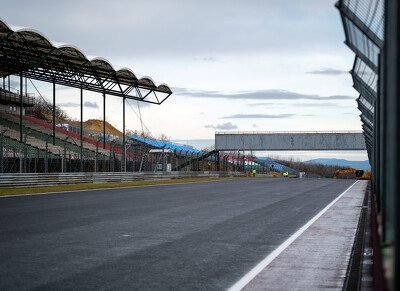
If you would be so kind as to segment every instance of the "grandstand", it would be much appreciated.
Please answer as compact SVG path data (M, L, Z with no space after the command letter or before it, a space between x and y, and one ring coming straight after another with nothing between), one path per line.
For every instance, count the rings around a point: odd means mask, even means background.
M161 104L173 93L167 84L156 85L149 77L138 78L130 69L114 70L113 66L104 59L97 58L90 60L79 50L72 46L63 46L57 47L41 33L29 29L13 30L0 18L0 173L29 172L87 172L184 171L242 171L257 167L262 170L266 168L258 163L239 156L220 153L213 148L200 150L185 146L127 135L125 131L125 104L127 99L156 104ZM68 122L56 118L56 84L80 89L80 121ZM51 106L52 117L43 112L34 112L36 101L35 96L27 91L28 79L34 87L32 80L36 80L51 83L53 88L53 98ZM84 90L99 93L103 101L103 120L83 121L83 98ZM122 98L123 132L106 126L106 95L116 96ZM19 78L19 90L11 87L11 76ZM92 126L88 129L89 121Z
M90 60L74 46L54 46L42 33L29 29L13 30L0 18L0 79L2 83L0 89L0 172L32 172L101 171L137 171L140 163L140 169L150 169L148 162L143 162L144 153L149 147L125 141L125 103L128 99L157 104L164 102L172 93L167 84L156 85L149 77L137 78L133 72L126 68L115 71L110 63L104 59L97 58ZM62 127L62 122L56 122L56 85L79 88L81 93L81 110L80 131L72 131ZM82 115L83 109L83 90L101 93L103 100L103 131L96 134L96 140L94 134L84 136ZM28 79L52 83L53 89L52 115L49 122L36 116L28 116L28 112L35 107L35 97L27 92ZM106 131L106 95L116 96L123 99L123 125L122 142ZM19 76L19 90L11 87L10 76ZM30 166L33 160L35 166Z

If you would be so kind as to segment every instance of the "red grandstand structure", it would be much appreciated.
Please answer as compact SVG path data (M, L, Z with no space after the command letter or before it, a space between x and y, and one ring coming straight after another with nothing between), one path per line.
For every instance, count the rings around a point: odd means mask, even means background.
M135 100L157 104L162 103L173 93L167 84L156 85L154 81L148 77L138 78L128 67L116 71L106 59L98 58L89 60L80 50L73 46L65 45L57 47L40 32L30 29L13 30L7 23L0 19L0 76L2 83L0 90L0 101L1 157L0 173L4 171L3 158L12 149L14 159L24 157L24 164L13 167L8 171L31 171L27 165L31 153L35 153L35 161L40 160L42 156L48 165L48 160L62 155L62 167L56 167L50 170L46 167L45 171L66 171L67 160L72 161L79 161L77 169L81 171L89 170L84 164L86 153L86 160L90 160L91 156L95 156L95 165L92 170L96 171L100 169L99 162L99 157L109 157L108 166L109 170L113 170L112 161L120 161L120 168L126 170L126 161L133 158L134 154L126 151L127 145L125 138L125 105L126 99ZM80 89L81 102L80 106L81 116L79 133L71 132L57 126L56 111L56 84ZM83 135L82 121L83 111L83 95L85 90L100 93L103 99L103 126L102 140L95 140ZM26 115L27 110L35 106L35 97L26 92L26 83L28 79L38 80L53 83L53 114L51 123ZM106 98L107 94L123 98L123 130L122 143L107 142L105 125L106 113ZM19 91L10 87L10 76L19 76ZM15 165L19 164L14 160Z

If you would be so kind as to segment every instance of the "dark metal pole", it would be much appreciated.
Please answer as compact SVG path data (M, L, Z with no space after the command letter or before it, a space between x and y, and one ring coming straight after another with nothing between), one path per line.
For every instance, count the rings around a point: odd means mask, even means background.
M53 80L53 145L55 145L56 137L56 91L55 80Z
M393 280L391 290L400 290L400 215L398 210L400 206L400 182L398 178L400 158L399 149L400 127L400 119L399 115L400 107L399 95L400 91L400 85L398 81L400 76L400 61L399 57L400 41L400 36L399 32L400 26L400 3L395 0L385 0L385 38L383 75L384 83L383 107L384 111L381 117L382 126L385 130L383 147L380 149L384 155L382 162L384 171L381 175L382 183L384 187L382 192L384 203L382 218L386 220L382 225L386 225L386 234L384 238L392 250L393 258L393 262L391 267Z
M83 172L83 89L81 85L80 92L80 171Z
M123 166L121 167L121 171L126 172L126 148L125 141L126 143L125 136L125 107L126 97L123 97L123 155L122 160Z
M66 172L66 144L67 140L70 136L69 134L64 140L64 148L63 159L63 163L62 172Z
M29 130L25 135L24 138L24 173L28 172L27 171L27 152L26 141L27 137L30 132Z
M96 143L96 149L95 164L95 172L99 171L98 170L98 152L100 139L99 137Z
M132 153L133 151L132 155L133 153L132 166L132 170L133 168L132 172L135 172L136 164L136 156L135 145L133 145L133 149Z
M45 173L48 173L48 141L51 136L49 136L46 138L45 153L44 161L45 165Z
M1 132L0 137L0 173L3 173L3 152L4 136L5 132L9 129L7 128L6 128Z
M110 148L109 163L109 172L112 172L112 164L111 166L112 160L112 156L113 146L113 142L111 142L110 144Z
M106 95L104 91L103 93L103 149L106 149L106 126L105 122L106 116Z
M23 140L23 81L22 70L20 73L20 142L24 141Z

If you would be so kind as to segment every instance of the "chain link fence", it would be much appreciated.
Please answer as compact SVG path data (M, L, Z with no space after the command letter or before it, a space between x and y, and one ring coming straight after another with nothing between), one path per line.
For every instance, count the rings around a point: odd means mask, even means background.
M50 138L43 142L45 145L44 150L29 145L26 141L30 133L24 134L24 142L20 142L4 134L9 129L5 128L0 134L0 173L56 173L79 172L143 172L172 171L176 169L180 171L244 171L243 158L237 157L234 159L229 160L227 155L220 157L218 153L211 155L206 158L202 158L203 154L199 153L177 152L175 151L155 149L140 143L126 143L125 145L116 141L112 141L106 155L104 150L99 152L99 143L97 143L95 152L86 150L74 151L68 145L68 136L63 140L63 144L56 152L48 150L52 144Z

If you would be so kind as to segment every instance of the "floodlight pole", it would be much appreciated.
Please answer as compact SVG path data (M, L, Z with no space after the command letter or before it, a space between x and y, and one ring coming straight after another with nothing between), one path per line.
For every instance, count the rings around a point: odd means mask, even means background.
M20 142L23 142L23 79L22 70L20 73Z
M123 97L123 144L125 144L125 107L126 97Z
M106 127L105 123L106 115L106 95L104 91L103 92L103 149L106 149Z
M53 79L53 145L55 145L56 137L56 105L56 90L55 79Z
M80 169L82 173L83 171L83 88L81 85L80 92L80 131L81 135L80 140Z
M121 167L123 172L126 172L126 156L125 135L125 107L126 97L123 97L123 155L122 159L123 163L123 167Z

